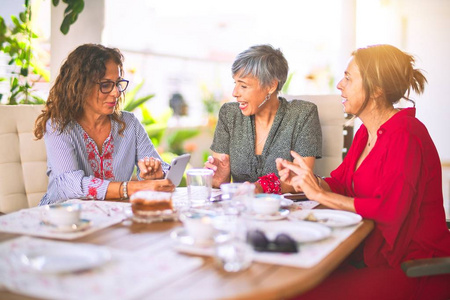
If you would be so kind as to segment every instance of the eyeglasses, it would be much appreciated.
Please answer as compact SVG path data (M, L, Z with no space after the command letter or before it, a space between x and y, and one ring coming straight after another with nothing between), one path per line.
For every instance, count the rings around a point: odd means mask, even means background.
M129 81L124 79L121 79L115 82L110 80L107 80L96 83L100 85L100 89L101 93L106 94L111 93L115 86L117 87L120 93L124 92L126 89L129 83Z
M247 240L253 247L255 251L260 252L275 252L294 253L298 252L297 242L288 235L283 233L277 235L273 241L270 241L262 231L258 230L252 230L247 233Z

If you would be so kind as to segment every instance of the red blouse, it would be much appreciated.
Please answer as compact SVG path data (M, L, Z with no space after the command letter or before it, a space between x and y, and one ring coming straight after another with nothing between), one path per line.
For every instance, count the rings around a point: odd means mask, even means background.
M367 266L391 265L396 266L409 259L450 256L450 233L446 226L443 202L441 165L437 150L426 128L415 116L415 108L408 108L400 111L378 129L376 144L355 173L355 166L368 140L368 132L363 124L356 134L352 145L342 164L326 180L333 192L355 198L355 211L365 218L375 220L375 228L364 244L364 260Z

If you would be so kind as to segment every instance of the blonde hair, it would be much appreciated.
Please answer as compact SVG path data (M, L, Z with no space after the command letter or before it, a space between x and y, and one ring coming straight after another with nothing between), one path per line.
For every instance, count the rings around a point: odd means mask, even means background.
M423 93L427 79L419 69L414 68L415 60L413 56L406 53L391 45L374 45L355 50L352 54L361 74L363 85L366 95L365 100L359 112L361 112L366 106L370 97L374 95L377 91L381 91L386 101L392 104L396 103L402 98L412 102L415 105L414 101L409 98L411 89L418 94Z

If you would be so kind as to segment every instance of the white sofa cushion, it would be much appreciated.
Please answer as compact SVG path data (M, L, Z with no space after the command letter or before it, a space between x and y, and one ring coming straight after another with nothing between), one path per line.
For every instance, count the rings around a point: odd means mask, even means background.
M36 141L33 132L35 120L44 106L38 105L0 105L0 212L7 213L21 209L38 205L39 201L47 190L48 179L46 175L46 153L45 144L43 140Z

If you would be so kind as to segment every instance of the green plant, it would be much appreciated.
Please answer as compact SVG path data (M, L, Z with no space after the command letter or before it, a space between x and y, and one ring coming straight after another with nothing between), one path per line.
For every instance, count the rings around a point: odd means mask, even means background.
M185 150L183 149L183 145L185 141L198 135L201 132L197 129L179 129L168 136L167 138L169 149L172 152L178 155L185 153Z
M155 147L157 147L161 145L167 131L168 122L173 113L171 109L169 108L163 113L157 116L152 115L149 109L144 104L155 96L152 93L146 96L138 97L136 96L144 84L144 80L131 90L126 93L126 99L124 105L123 110L132 112L137 109L140 109L142 116L141 124L142 122L148 135ZM167 136L167 150L160 152L161 158L166 162L170 162L175 157L185 152L183 148L183 145L185 141L199 134L201 132L196 129L180 129ZM186 179L184 175L180 185L181 186L186 186Z
M136 109L138 107L145 103L156 95L152 94L149 94L149 95L138 98L135 97L138 92L142 87L144 83L144 81L143 81L137 85L131 90L126 93L125 101L124 105L123 110L128 111L132 111Z
M32 41L38 37L31 29L31 6L29 0L25 0L25 11L20 13L18 17L13 15L10 17L13 23L12 27L7 27L4 18L0 16L0 51L8 55L9 57L8 65L14 66L11 76L9 80L10 88L8 99L8 104L29 103L42 103L45 101L38 96L32 94L35 82L42 78L47 81L49 80L49 72L44 69L36 58L34 50L32 46ZM33 79L30 75L36 74L38 79Z
M284 85L283 86L282 90L281 90L283 94L288 94L289 89L291 81L292 81L292 77L293 77L295 73L290 73L288 76L286 81Z
M221 104L216 98L214 94L208 89L206 85L202 85L201 89L202 91L202 102L206 111L209 115L217 115L218 112Z
M67 6L64 12L64 18L62 23L60 27L60 31L65 35L69 32L70 26L75 23L78 18L78 16L83 10L85 5L84 0L62 0L62 2L67 4ZM52 3L54 7L58 6L60 1L58 0L52 0Z

